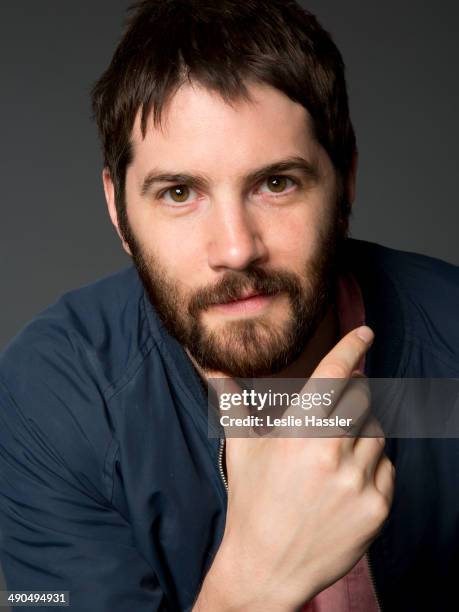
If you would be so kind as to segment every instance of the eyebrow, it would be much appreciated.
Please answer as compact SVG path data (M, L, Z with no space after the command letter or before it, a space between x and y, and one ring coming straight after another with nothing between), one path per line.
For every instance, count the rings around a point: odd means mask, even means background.
M317 182L320 176L317 163L309 161L302 157L298 156L294 156L273 163L255 170L244 177L244 182L246 185L256 183L271 176L288 171L297 170L301 171L305 178L313 182ZM162 170L152 169L145 177L142 183L141 190L141 196L145 196L152 186L156 183L164 183L185 184L198 189L206 189L209 185L209 181L205 176L199 175L193 175L185 173L174 173Z

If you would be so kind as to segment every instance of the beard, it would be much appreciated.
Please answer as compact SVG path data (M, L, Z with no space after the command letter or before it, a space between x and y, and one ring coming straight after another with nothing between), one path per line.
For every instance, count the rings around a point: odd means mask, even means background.
M278 374L297 359L317 330L329 307L334 302L341 248L346 236L347 219L342 219L339 211L343 207L337 206L325 229L321 228L315 252L305 264L302 273L298 274L284 269L268 269L253 265L248 266L244 271L226 271L214 285L198 288L191 292L184 292L178 282L171 278L157 256L144 252L136 240L125 217L121 226L123 236L130 248L135 266L151 303L168 333L179 341L204 371L221 373L235 378L253 378ZM208 307L238 299L246 289L263 295L287 297L289 314L281 321L273 322L269 316L263 315L226 321L209 330L201 318Z

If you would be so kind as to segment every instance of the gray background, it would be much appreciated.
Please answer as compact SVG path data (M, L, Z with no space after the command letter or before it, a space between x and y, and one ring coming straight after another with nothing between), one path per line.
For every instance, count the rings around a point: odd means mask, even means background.
M106 213L100 178L101 158L94 125L90 117L88 90L108 63L119 34L128 2L121 0L75 1L29 1L3 3L0 28L2 145L0 151L2 212L0 228L0 273L2 281L0 348L37 312L66 291L125 266L130 262L121 250ZM459 59L458 4L451 1L436 2L370 3L359 1L312 0L306 3L334 36L347 64L351 109L360 151L358 191L351 228L353 236L428 254L459 263L457 181L459 123L456 112L459 107L458 68Z
M2 289L0 328L0 348L37 312L64 292L128 265L106 213L100 178L101 158L89 107L89 88L107 65L120 32L127 2L120 0L74 1L26 1L2 3L0 20L1 96L1 132L0 165L2 210L0 226L0 270ZM344 56L347 67L351 109L360 151L360 166L357 197L352 224L352 235L402 249L421 252L459 264L457 181L459 128L458 113L459 5L452 1L431 2L415 1L377 3L360 1L313 0L304 3L333 35Z

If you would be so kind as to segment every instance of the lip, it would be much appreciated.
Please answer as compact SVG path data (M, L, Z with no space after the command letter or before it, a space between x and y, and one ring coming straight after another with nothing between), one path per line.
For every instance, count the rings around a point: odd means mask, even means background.
M252 291L247 291L242 293L242 297L240 299L225 303L212 306L213 310L222 314L233 315L250 314L254 314L262 311L271 303L275 296L257 293Z
M255 297L259 295L264 295L266 294L257 293L259 292L248 290L244 290L246 291L243 291L239 299L234 301L241 301L250 298Z

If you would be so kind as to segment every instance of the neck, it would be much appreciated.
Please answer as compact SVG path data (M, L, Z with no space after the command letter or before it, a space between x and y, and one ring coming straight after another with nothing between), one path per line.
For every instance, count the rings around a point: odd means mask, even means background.
M339 337L339 327L337 314L334 305L330 305L325 315L313 336L306 345L299 357L286 368L279 373L269 377L272 378L306 378L310 377L314 370L322 359L331 349L336 343ZM188 355L206 387L208 378L228 378L228 376L219 372L206 370L200 367L191 354L186 350Z

